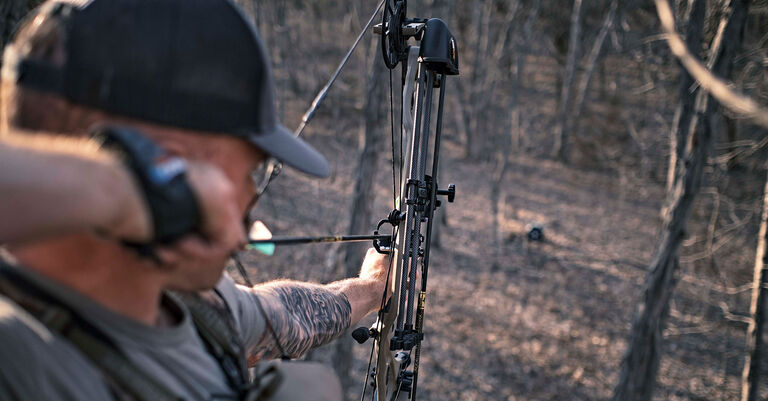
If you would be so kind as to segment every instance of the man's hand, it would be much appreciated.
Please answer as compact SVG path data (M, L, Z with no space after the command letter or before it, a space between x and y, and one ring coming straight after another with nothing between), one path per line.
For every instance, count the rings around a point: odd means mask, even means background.
M209 164L194 162L188 162L188 180L197 197L201 215L201 227L202 235L211 242L221 243L233 250L246 243L246 235L242 221L242 215L237 206L234 187L222 171Z
M187 179L197 198L201 216L201 232L202 238L194 234L187 235L170 246L158 246L155 251L164 264L176 264L189 258L218 260L225 259L234 251L246 243L246 237L240 214L236 204L234 187L225 175L217 168L208 164L196 162L188 162Z
M369 281L371 285L371 291L374 295L374 303L371 310L378 308L382 295L384 291L387 279L387 272L390 265L390 256L378 252L373 248L369 248L361 267L359 278ZM387 298L392 292L392 284L391 286L392 277L390 277L390 284L387 290Z

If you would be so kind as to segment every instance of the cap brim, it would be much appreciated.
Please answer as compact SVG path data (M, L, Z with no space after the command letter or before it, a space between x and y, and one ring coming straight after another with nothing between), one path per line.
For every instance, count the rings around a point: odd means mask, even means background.
M248 137L249 141L257 146L271 156L279 160L285 164L307 174L318 177L323 178L330 176L330 167L328 162L324 156L300 138L295 136L292 132L282 125L278 125L276 129L268 133L258 134L253 134Z

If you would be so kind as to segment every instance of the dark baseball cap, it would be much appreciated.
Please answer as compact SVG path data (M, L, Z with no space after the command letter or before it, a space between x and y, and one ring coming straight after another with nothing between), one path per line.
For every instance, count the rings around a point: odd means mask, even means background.
M55 93L73 102L118 115L194 130L209 131L243 138L277 159L303 172L320 177L327 177L330 173L328 162L321 154L278 122L276 118L273 81L269 58L258 32L246 19L239 8L227 0L94 0L77 5L59 3L46 6L64 22L66 31L65 47L66 61L59 66L38 60L20 60L17 65L17 81L19 85L33 89Z

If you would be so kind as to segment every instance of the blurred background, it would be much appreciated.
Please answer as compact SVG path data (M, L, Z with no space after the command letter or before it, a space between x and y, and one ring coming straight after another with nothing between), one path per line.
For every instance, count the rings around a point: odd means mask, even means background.
M639 399L670 400L739 400L745 360L760 360L747 336L753 317L750 311L766 175L768 136L763 129L710 101L669 51L653 1L583 0L415 0L408 3L409 17L438 17L446 21L458 41L461 75L448 81L439 185L457 184L456 202L442 207L432 257L418 398L425 400L632 400ZM380 59L377 36L368 33L303 136L329 158L334 172L328 180L313 180L288 169L275 181L256 212L275 235L366 234L392 209L392 185L388 72ZM325 84L379 1L236 0L261 33L271 54L276 80L280 120L293 129L319 89ZM678 29L693 53L740 93L768 106L768 3L764 1L688 0L671 2ZM280 277L325 282L355 275L367 245L311 245L278 249L275 255L248 254L249 273L261 282ZM348 337L312 352L306 358L334 365L346 386L349 400L359 398L371 343L359 347ZM0 5L0 38L5 43L16 21L39 2L32 0L1 0ZM763 355L762 368L757 399L768 399L768 355ZM532 241L525 236L532 224L542 227L544 240ZM392 76L397 91L400 74L396 69Z

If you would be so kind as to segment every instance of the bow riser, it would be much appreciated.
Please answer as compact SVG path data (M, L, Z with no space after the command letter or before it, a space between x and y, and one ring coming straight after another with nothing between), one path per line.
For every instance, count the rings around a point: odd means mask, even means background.
M391 400L397 394L397 386L387 384L396 383L400 372L400 364L394 360L394 354L389 350L395 326L395 320L399 313L401 296L404 258L402 252L402 244L406 242L408 232L403 219L397 228L396 242L393 246L393 279L391 283L392 291L391 300L387 310L381 317L382 321L379 338L375 345L378 358L376 367L375 388L376 400ZM414 98L419 47L412 47L409 52L402 95L402 110L411 110ZM402 136L404 141L401 154L413 154L413 139L411 135L414 125L414 115L410 112L403 114ZM403 182L400 191L401 196L398 200L398 208L406 204L406 187L407 183Z

